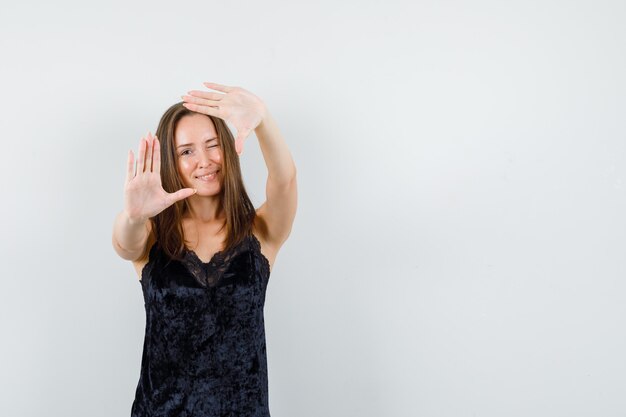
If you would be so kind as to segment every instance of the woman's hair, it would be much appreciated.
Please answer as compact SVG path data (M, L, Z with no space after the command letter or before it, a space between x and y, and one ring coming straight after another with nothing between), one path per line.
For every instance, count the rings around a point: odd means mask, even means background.
M218 212L223 210L225 214L225 221L220 230L226 229L226 239L223 251L227 251L249 234L256 214L255 209L245 189L240 168L239 157L236 152L233 135L223 120L214 116L204 115L210 118L215 126L223 156L221 168L223 183L220 193L220 200ZM177 167L177 158L175 140L175 132L177 124L183 116L201 114L187 109L180 102L171 106L162 116L156 132L161 148L161 165L160 174L163 188L167 193L172 193L186 187L180 178ZM183 214L189 210L189 204L186 198L175 203L150 219L152 223L154 236L161 247L168 256L173 259L181 260L185 249L182 222Z

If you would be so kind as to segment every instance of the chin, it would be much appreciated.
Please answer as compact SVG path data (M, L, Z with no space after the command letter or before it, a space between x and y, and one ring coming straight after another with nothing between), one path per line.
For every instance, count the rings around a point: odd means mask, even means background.
M197 189L197 193L194 195L205 196L216 196L221 194L221 189L213 190L204 190L200 188L195 188Z

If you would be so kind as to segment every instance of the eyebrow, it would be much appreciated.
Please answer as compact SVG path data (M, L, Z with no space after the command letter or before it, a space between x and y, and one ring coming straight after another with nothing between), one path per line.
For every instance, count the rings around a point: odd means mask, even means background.
M191 146L194 144L190 143L186 143L188 144L182 144L178 146L177 145L177 149L181 147L187 146ZM207 143L211 141L219 139L217 137L213 137L206 140L205 143Z

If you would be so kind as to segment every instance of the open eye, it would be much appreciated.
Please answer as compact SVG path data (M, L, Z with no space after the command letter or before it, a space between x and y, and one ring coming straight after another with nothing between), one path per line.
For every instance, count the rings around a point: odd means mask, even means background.
M188 152L191 150L187 149L183 151L183 153L182 151L180 155L183 156L181 155L186 155L186 152Z

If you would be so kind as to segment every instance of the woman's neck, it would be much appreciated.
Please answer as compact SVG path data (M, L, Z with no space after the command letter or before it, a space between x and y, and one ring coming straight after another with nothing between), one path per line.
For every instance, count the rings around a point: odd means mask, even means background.
M208 224L217 222L221 223L224 219L219 198L220 197L209 197L193 195L194 196L188 197L189 210L182 216L200 224Z

